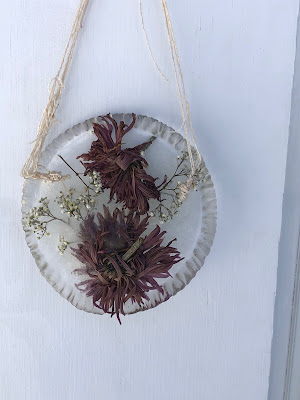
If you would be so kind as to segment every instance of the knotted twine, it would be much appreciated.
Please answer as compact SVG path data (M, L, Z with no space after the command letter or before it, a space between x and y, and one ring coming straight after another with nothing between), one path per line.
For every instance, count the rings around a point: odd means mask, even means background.
M60 101L65 84L65 80L69 69L75 47L85 14L89 4L89 0L80 0L79 4L59 69L56 75L50 83L48 104L44 110L38 127L37 136L33 149L21 172L21 176L27 179L41 179L52 182L66 179L66 177L55 171L44 173L37 171L38 165L44 142L55 119L55 115ZM202 158L198 149L193 128L190 109L186 94L180 60L166 0L161 0L161 2L164 14L171 55L175 75L177 91L179 100L188 152L191 169L191 173L186 183L180 183L181 197L183 201L193 187L193 178L201 162ZM142 0L139 0L140 4L140 11L142 26L145 35L146 43L150 52L153 61L157 69L163 78L167 80L161 71L153 56L144 24L142 9ZM196 153L196 161L194 158L191 142L192 140Z
M38 179L42 179L48 181L59 181L66 178L57 172L52 172L44 173L37 171L39 159L41 154L44 142L55 119L55 114L58 107L63 92L65 81L70 65L78 36L89 2L89 0L80 0L80 2L72 27L58 72L49 84L49 97L47 106L44 110L38 127L37 136L32 150L21 172L21 176L25 178Z

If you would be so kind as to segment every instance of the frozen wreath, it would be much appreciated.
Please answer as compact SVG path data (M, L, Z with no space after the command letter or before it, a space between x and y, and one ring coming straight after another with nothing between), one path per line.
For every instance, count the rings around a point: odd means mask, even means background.
M27 225L33 229L39 239L50 234L48 226L52 221L57 220L68 224L71 217L79 222L77 246L71 246L67 239L61 236L58 251L62 256L69 247L73 256L81 262L81 267L73 271L83 279L76 287L92 299L94 306L111 315L116 315L120 323L120 315L125 313L125 305L128 300L141 306L149 299L149 292L155 290L163 294L164 290L158 279L169 277L172 266L182 260L180 253L173 245L175 238L165 245L164 241L165 231L161 231L160 226L156 226L150 233L146 232L151 217L158 216L161 224L176 216L183 201L180 179L190 178L191 174L187 151L177 157L177 166L172 176L164 176L161 183L157 183L158 179L147 173L148 162L145 157L145 152L152 144L155 138L132 148L124 147L124 137L135 126L136 116L132 113L132 122L127 126L123 120L118 124L109 114L100 118L100 123L93 124L93 132L96 136L88 152L77 156L84 168L83 174L76 172L67 161L60 156L84 185L84 191L78 195L74 189L63 191L54 200L55 204L49 204L48 198L42 198L37 206L30 210L27 216ZM114 200L119 206L111 211L105 205L101 211L97 207L97 201L104 191L109 191L110 201ZM193 175L192 184L196 191L200 178L200 168ZM60 208L63 217L58 218L53 207Z

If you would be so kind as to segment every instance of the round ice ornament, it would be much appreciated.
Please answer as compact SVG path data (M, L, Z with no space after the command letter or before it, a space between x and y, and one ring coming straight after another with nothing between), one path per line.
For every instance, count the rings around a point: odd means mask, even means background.
M175 130L152 118L131 114L118 114L94 118L77 125L63 133L48 146L40 157L39 166L45 171L59 171L64 179L54 182L32 179L27 179L24 186L23 203L23 224L28 245L42 274L56 291L78 308L85 311L99 314L108 313L117 317L152 308L165 301L187 285L204 263L213 243L216 227L217 212L214 185L203 160L197 164L192 180L186 140ZM191 190L186 191L187 181Z

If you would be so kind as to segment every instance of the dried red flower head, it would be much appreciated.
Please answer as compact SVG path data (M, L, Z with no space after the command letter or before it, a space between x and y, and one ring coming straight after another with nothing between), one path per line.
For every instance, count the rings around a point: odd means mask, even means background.
M155 184L156 179L146 173L145 169L148 165L147 161L141 156L141 152L145 150L152 143L153 139L135 147L122 149L122 140L125 134L133 128L136 118L135 114L132 114L133 119L131 124L128 127L122 120L118 126L116 121L108 115L101 118L103 122L102 124L94 124L94 132L98 139L92 143L91 148L88 153L78 156L84 161L85 173L96 171L101 175L101 181L103 189L110 189L110 200L116 195L117 202L122 202L130 210L137 211L144 215L149 209L149 199L155 199L160 200L160 193Z
M141 236L148 226L148 215L142 219L137 213L129 212L126 216L124 210L115 209L112 215L104 205L104 214L97 213L99 225L95 223L93 214L89 216L87 220L82 223L80 233L83 243L79 244L77 249L73 248L73 253L85 266L75 271L81 274L88 275L89 278L77 285L79 289L85 291L87 296L93 297L93 304L106 313L116 314L120 323L120 314L124 314L124 304L129 300L141 306L144 300L149 300L147 293L152 290L157 290L163 294L163 289L155 279L160 278L166 278L170 276L169 271L174 264L182 260L179 251L171 245L173 241L162 247L165 231L161 232L159 225L142 240Z

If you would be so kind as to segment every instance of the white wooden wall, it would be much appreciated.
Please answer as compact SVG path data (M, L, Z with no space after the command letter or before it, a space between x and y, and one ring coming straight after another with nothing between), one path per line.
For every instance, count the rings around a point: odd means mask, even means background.
M276 276L293 73L298 5L298 0L176 0L168 2L177 40L199 146L215 181L219 208L218 228L214 247L204 267L186 289L156 309L125 318L122 327L114 320L80 312L60 297L40 275L25 242L20 220L22 181L18 174L28 154L41 113L47 101L47 85L56 72L77 4L75 0L12 0L1 2L0 49L0 119L2 128L0 154L0 400L83 400L88 399L161 400L267 400ZM154 68L143 38L138 11L138 0L91 0L57 118L60 122L52 131L50 139L74 124L93 116L109 112L132 112L148 114L178 128L181 124L168 47L159 0L144 0L145 20L154 54L163 71L170 79L166 84Z

